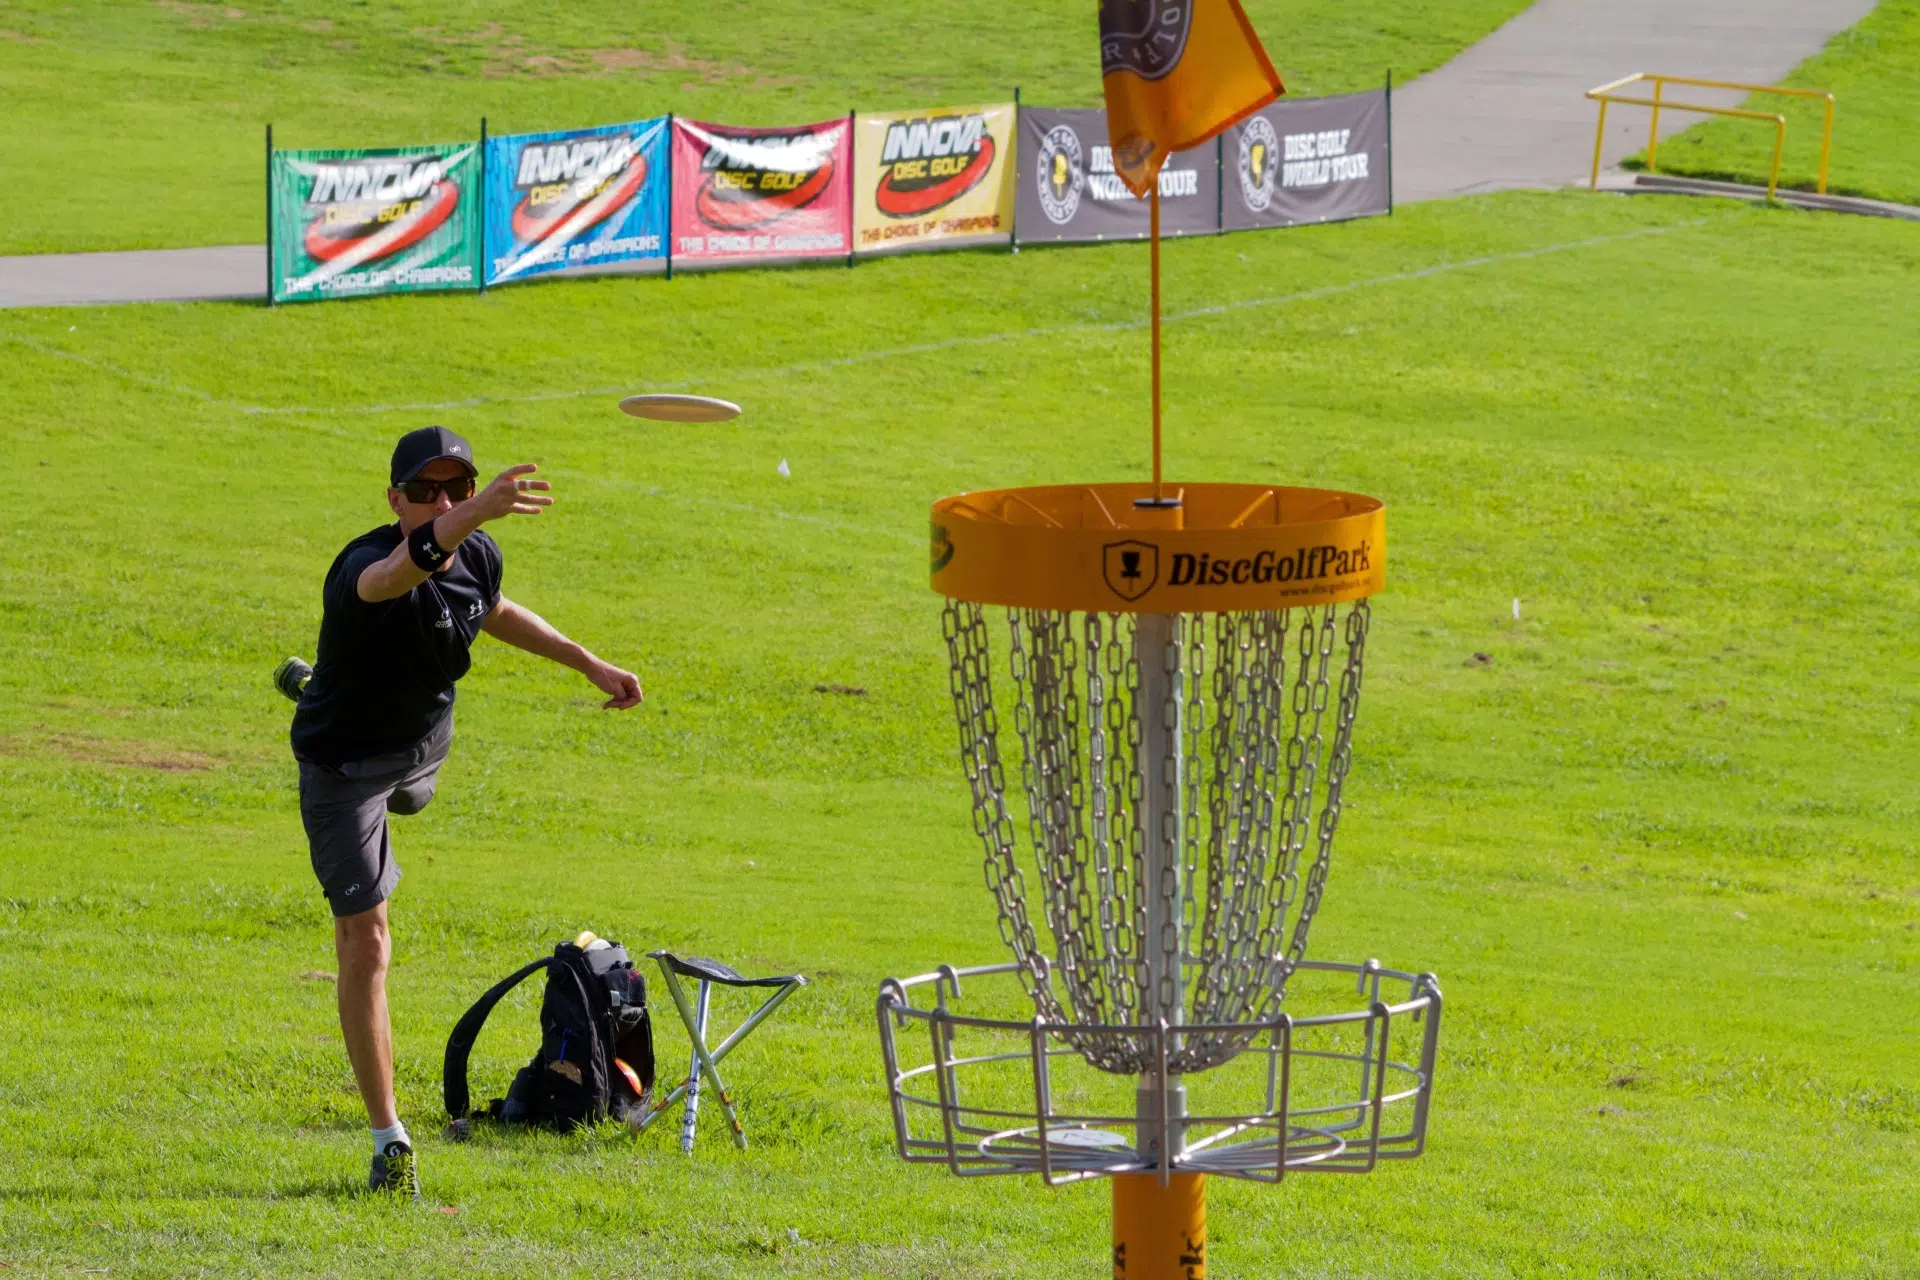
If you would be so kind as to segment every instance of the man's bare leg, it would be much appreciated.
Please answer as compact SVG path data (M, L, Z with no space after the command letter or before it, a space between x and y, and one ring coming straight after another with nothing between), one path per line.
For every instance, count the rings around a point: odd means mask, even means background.
M338 1012L347 1051L373 1129L386 1129L398 1123L393 1086L391 1034L385 983L390 953L387 907L384 901L367 911L335 919L335 938L339 969L337 988Z

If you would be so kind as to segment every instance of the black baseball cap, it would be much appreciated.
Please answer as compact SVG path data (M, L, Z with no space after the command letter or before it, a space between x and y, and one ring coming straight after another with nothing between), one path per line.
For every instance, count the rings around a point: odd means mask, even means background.
M426 466L437 460L451 459L465 466L470 475L477 476L477 467L474 462L472 448L465 438L445 427L429 426L412 431L403 436L395 447L391 462L391 485L397 487L416 477Z

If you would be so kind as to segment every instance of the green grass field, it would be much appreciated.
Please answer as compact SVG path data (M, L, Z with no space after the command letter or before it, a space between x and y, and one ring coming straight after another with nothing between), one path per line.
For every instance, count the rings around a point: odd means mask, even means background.
M1094 14L1082 4L1007 5L990 12L952 0L901 6L860 0L772 8L736 0L669 0L618 8L567 3L532 9L495 0L338 5L309 0L232 4L177 0L0 0L0 185L16 194L0 236L0 254L260 242L263 238L263 125L273 122L280 147L380 146L477 136L482 115L494 132L556 129L671 112L737 123L789 124L867 110L1007 99L1018 86L1029 104L1074 106L1098 101ZM1377 86L1389 67L1402 79L1437 66L1524 7L1524 0L1365 0L1249 0L1246 6L1293 93L1317 95Z
M1881 0L1861 23L1836 35L1822 52L1804 62L1781 84L1835 93L1835 129L1829 183L1831 192L1920 204L1920 136L1913 127L1920 116L1920 0ZM1770 122L1708 118L1678 137L1662 143L1658 157L1661 171L1764 185L1772 163L1775 130ZM1781 183L1812 191L1818 178L1824 103L1802 99L1754 94L1744 107L1788 116L1788 128Z
M892 1157L871 1004L881 976L1001 957L954 751L936 599L925 587L925 504L971 486L1138 477L1146 466L1142 247L894 259L841 269L568 282L487 294L288 308L206 304L0 315L1 463L18 483L0 532L0 1000L9 1034L0 1039L0 1260L11 1274L1089 1276L1105 1267L1105 1189L958 1180ZM1168 249L1169 469L1173 477L1319 483L1383 496L1393 535L1338 858L1313 952L1437 971L1450 998L1430 1153L1367 1177L1213 1187L1217 1277L1908 1277L1920 1269L1910 1209L1920 1191L1920 1006L1913 616L1920 311L1888 304L1920 286L1915 227L1705 201L1520 193L1404 209L1391 220L1177 243ZM433 808L399 824L393 993L403 1113L423 1140L430 1208L416 1213L352 1197L367 1138L333 1020L329 921L306 864L272 662L312 647L321 575L340 544L383 518L381 471L394 436L430 420L467 432L490 462L536 458L558 486L552 514L501 527L509 592L647 681L646 709L615 717L577 677L486 644L460 694L460 737ZM753 1149L735 1154L709 1128L689 1161L664 1132L437 1140L439 1051L453 1019L489 981L581 928L816 978L733 1062ZM640 427L613 411L617 392L681 386L737 397L749 415L717 430ZM497 1092L530 1049L531 997L514 1001L478 1049L479 1090Z

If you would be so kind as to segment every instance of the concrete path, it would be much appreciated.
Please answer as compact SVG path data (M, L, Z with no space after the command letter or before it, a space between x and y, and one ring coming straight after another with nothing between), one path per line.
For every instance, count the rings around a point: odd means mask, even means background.
M1856 23L1874 8L1874 0L1538 0L1530 8L1441 68L1410 83L1394 95L1394 173L1396 202L1407 202L1512 188L1561 186L1585 178L1590 172L1597 106L1583 96L1587 90L1639 71L1756 83L1776 83L1835 33ZM1603 166L1645 147L1650 113L1643 108L1611 108ZM1692 113L1662 112L1662 138L1706 118ZM1736 105L1740 94L1686 89L1689 100L1720 106Z
M1596 106L1583 97L1585 90L1640 70L1754 82L1774 82L1872 9L1874 0L1538 0L1529 9L1446 65L1394 92L1395 196L1400 203L1519 187L1556 187L1584 178L1590 164ZM264 246L0 258L0 307L264 297ZM1645 145L1648 121L1643 109L1614 108L1603 157L1607 165ZM1684 129L1700 116L1663 112L1661 136ZM1711 105L1730 105L1739 95L1690 90Z
M0 307L27 307L149 301L183 301L265 297L265 245L238 245L203 248L0 257Z

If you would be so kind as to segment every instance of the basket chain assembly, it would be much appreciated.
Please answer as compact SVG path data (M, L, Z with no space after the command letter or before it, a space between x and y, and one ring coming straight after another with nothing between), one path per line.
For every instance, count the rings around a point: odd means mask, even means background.
M1007 791L984 606L949 599L943 620L962 757L1001 929L1036 1008L1091 1064L1114 1074L1157 1072L1159 1046L1151 1035L1076 1034L1072 1027L1241 1024L1248 1029L1183 1034L1166 1067L1176 1073L1224 1064L1246 1045L1252 1026L1276 1015L1289 976L1302 958L1330 865L1360 688L1369 613L1367 601L1287 610L1162 616L1009 609L1008 658L1027 832L1052 954L1044 948L1033 923ZM1303 878L1300 863L1310 841L1315 849Z

